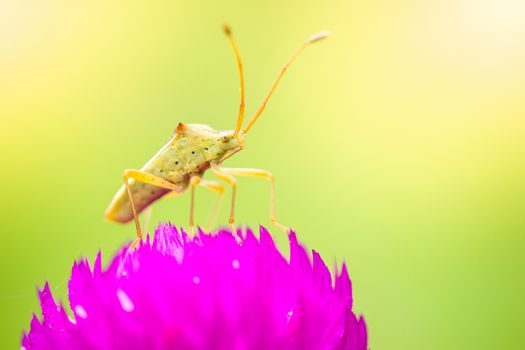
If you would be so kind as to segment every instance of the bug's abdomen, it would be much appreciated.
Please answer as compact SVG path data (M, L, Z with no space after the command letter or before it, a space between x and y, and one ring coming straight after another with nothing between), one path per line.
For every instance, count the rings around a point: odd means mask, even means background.
M135 181L130 181L130 190L131 190L135 206L137 213L139 213L166 194L170 192L170 190L162 188L156 186ZM133 215L128 195L125 186L122 186L115 196L105 212L105 217L109 220L123 223L127 223L133 219Z
M186 190L192 176L201 176L210 166L210 162L221 158L225 151L218 143L218 134L191 135L193 136L178 134L165 144L161 150L147 163L139 170L168 181L177 187L176 192L182 192ZM137 214L172 190L144 183L130 179L129 184ZM105 215L108 220L124 223L133 220L133 213L125 186L122 186L113 199L106 211Z

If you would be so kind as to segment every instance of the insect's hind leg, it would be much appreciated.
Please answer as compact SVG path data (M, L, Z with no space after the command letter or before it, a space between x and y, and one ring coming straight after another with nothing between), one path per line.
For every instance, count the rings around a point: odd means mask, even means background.
M156 176L139 170L131 169L126 169L123 174L123 181L129 198L130 204L132 211L137 232L137 237L130 247L130 249L135 248L142 239L143 235L142 230L138 216L133 198L129 184L129 179L133 179L140 182L157 186L163 188L169 189L173 191L177 190L178 188L175 184Z
M272 185L271 190L271 203L270 222L275 226L281 230L287 232L289 228L279 223L276 218L276 195L275 176L271 172L264 170L260 169L246 168L212 168L216 174L219 172L222 174L228 175L232 177L235 176L253 177L264 178L270 180ZM233 218L233 199L232 202L232 214L231 218Z

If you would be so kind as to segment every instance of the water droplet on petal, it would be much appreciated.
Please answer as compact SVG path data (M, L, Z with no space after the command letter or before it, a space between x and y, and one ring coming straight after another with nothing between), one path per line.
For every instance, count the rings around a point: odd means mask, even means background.
M232 267L235 269L239 269L240 265L240 264L239 260L235 259L232 262Z
M200 278L198 276L194 276L192 280L194 284L200 284Z
M134 305L130 298L123 290L119 288L116 292L118 298L120 303L123 310L127 312L132 312L134 309Z
M286 321L289 322L290 322L290 321L292 317L294 312L294 309L293 306L287 314L286 317Z
M87 314L86 310L81 305L77 305L74 307L74 311L77 316L83 319L86 319L88 315Z

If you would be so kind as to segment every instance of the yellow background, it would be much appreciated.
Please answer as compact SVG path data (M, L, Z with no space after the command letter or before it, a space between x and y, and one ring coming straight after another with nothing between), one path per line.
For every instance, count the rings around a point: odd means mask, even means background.
M329 265L346 259L354 286L356 308L367 317L371 349L524 349L525 293L525 3L520 0L281 1L93 2L4 0L0 4L0 274L0 341L3 348L17 348L21 331L29 326L31 312L38 310L35 289L49 279L54 292L65 298L67 280L73 260L83 256L93 257L100 248L107 260L119 246L134 236L134 228L104 222L102 213L119 186L122 169L140 167L168 139L179 121L205 123L219 129L233 129L238 106L238 77L232 52L220 29L224 20L232 24L245 64L248 116L257 108L283 63L302 40L318 30L331 29L334 37L309 49L291 68L259 122L251 129L245 150L225 164L273 170L278 179L278 219L295 228L305 245L319 250ZM263 181L241 178L238 193L238 222L256 227L260 223L269 226L269 185ZM179 225L187 225L189 196L156 204L152 223L169 219ZM202 189L198 194L198 221L203 222L214 197ZM227 204L225 200L219 223L227 222ZM285 235L274 229L278 242L284 246Z

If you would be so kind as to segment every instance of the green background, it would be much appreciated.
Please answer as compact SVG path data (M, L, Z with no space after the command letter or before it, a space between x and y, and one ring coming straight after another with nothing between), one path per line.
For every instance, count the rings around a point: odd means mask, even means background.
M134 228L105 222L102 213L121 183L122 169L141 167L170 136L178 122L208 123L216 129L233 129L238 107L238 78L232 51L220 29L225 20L233 26L245 65L248 116L258 107L283 63L302 40L318 30L332 29L333 37L308 49L291 69L248 138L245 150L226 162L227 166L270 169L277 177L277 208L280 221L295 228L307 247L318 249L329 265L346 259L353 282L357 310L366 316L372 349L524 349L525 291L525 5L520 0L291 1L104 2L14 1L0 2L0 215L1 233L0 268L0 347L16 349L22 330L29 326L31 312L38 311L35 289L49 279L54 292L63 297L73 260L85 255L91 259L100 248L107 260L118 247L134 236ZM237 217L240 224L269 226L269 184L261 180L239 179ZM156 204L152 221L168 220L187 226L189 195ZM214 197L202 189L198 192L197 220L203 223ZM273 229L279 244L285 247L285 234ZM227 221L226 200L218 223Z

